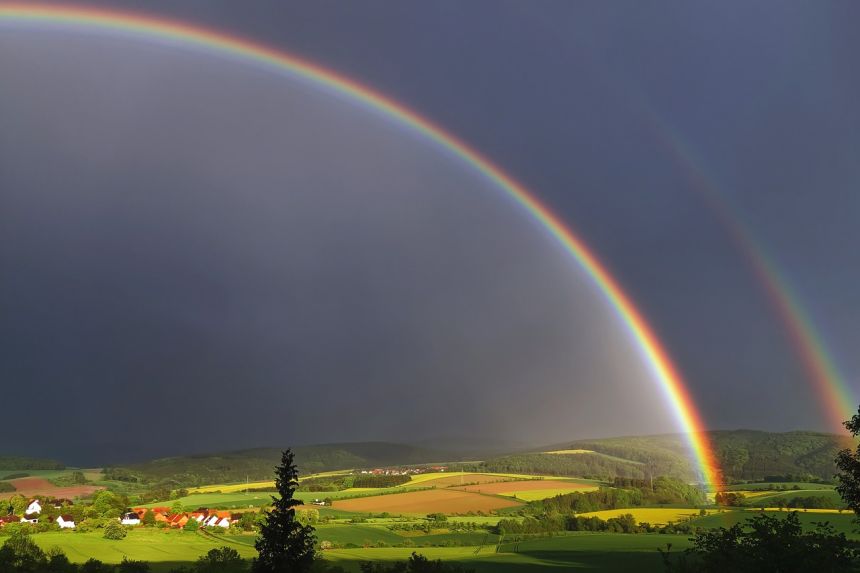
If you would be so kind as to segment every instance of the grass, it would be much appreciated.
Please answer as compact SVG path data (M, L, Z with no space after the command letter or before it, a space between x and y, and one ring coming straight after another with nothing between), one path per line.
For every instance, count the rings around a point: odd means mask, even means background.
M827 522L834 526L837 532L845 533L849 538L860 539L860 534L856 533L856 527L854 523L855 516L850 510L841 514L837 513L816 511L811 510L807 512L800 510L798 514L801 523L805 528L813 529L816 522ZM756 510L737 510L720 511L692 520L692 525L706 528L729 527L737 523L742 523L760 512ZM767 511L771 515L781 513L787 515L789 511Z
M441 559L446 562L459 563L480 573L528 573L544 571L554 573L558 571L593 570L619 573L633 571L645 573L656 573L665 571L656 548L672 543L673 551L679 551L689 546L688 536L665 535L573 534L501 544L499 554L493 543L462 547L439 547L423 548L416 550L431 559ZM357 572L361 561L391 561L407 559L415 548L369 548L324 551L325 558L352 572Z
M728 485L719 487L719 491L736 491L740 490L744 491L763 490L776 491L775 488L785 488L790 491L794 487L804 490L833 490L834 486L829 484L825 484L801 482L763 482L759 483L748 483Z
M748 499L757 504L767 504L776 505L775 501L782 500L787 501L796 497L822 497L839 506L843 505L841 498L835 490L831 489L812 489L808 490L792 490L786 491L744 492Z
M193 561L213 548L229 545L237 550L244 558L256 556L253 547L247 543L246 536L223 536L213 537L198 533L142 528L138 528L130 531L124 540L107 540L102 537L103 532L99 531L87 533L73 532L52 532L36 534L31 537L39 546L46 550L56 546L62 549L72 562L81 563L92 557L107 563L119 563L125 555L131 559L148 561L152 564L154 571L166 571L180 563Z

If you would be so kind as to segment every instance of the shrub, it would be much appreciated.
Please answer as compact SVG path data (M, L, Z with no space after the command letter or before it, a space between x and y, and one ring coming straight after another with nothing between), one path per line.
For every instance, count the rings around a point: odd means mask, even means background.
M119 540L124 539L127 535L127 531L125 527L118 523L112 521L106 525L104 529L104 533L103 537L106 539L115 540Z

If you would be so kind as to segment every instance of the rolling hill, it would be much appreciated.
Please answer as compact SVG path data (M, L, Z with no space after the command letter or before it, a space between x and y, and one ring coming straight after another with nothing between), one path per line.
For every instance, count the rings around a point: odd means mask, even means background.
M340 443L295 447L294 451L301 472L305 474L352 468L366 468L441 462L453 463L452 468L470 471L570 476L610 481L616 478L644 479L653 473L692 481L696 475L688 455L686 438L679 434L667 434L570 441L530 451L488 456L477 462L461 462L463 454L411 445L383 442ZM838 450L857 443L848 436L802 431L779 433L749 430L707 432L728 481L790 478L799 481L832 479L835 468L833 461ZM275 448L258 448L221 453L163 458L117 468L134 476L142 483L188 486L269 479L281 453Z
M573 441L546 447L539 451L495 457L482 462L481 467L487 471L515 471L577 476L599 479L630 478L644 478L650 470L655 475L666 475L686 480L693 479L695 474L688 455L686 438L680 434L626 437ZM851 437L824 433L799 431L782 433L748 430L729 431L712 431L707 433L726 478L730 480L761 480L769 478L786 478L831 480L835 471L834 458L839 450L857 445ZM546 453L560 450L580 451L567 455Z
M208 484L270 479L275 465L279 464L281 451L274 448L258 448L228 452L163 458L116 468L134 476L144 483L164 483L179 486L194 486ZM329 444L293 447L297 463L302 474L315 473L343 469L437 462L450 459L449 454L435 450L408 445L383 442L361 442L355 443Z

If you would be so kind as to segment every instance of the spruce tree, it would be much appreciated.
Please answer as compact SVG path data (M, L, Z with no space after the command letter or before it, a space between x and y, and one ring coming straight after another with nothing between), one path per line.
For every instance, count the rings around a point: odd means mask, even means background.
M281 497L273 497L273 506L264 519L259 536L256 541L255 546L259 553L258 558L254 561L252 569L253 573L301 573L311 570L315 557L314 544L315 540L313 527L309 525L302 525L296 518L294 507L302 503L292 497L298 485L298 472L294 462L294 454L288 449L282 453L281 464L275 468L275 485Z

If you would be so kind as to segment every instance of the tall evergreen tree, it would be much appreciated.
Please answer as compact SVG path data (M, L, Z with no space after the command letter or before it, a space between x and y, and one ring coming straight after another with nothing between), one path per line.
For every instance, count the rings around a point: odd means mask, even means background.
M267 513L261 528L260 535L256 541L255 546L259 554L252 567L253 573L301 573L309 571L314 563L315 555L314 544L315 540L313 526L303 525L296 519L294 507L302 503L292 497L298 485L298 472L294 462L294 455L289 448L282 453L281 463L275 470L275 485L281 497L273 497L273 508Z

